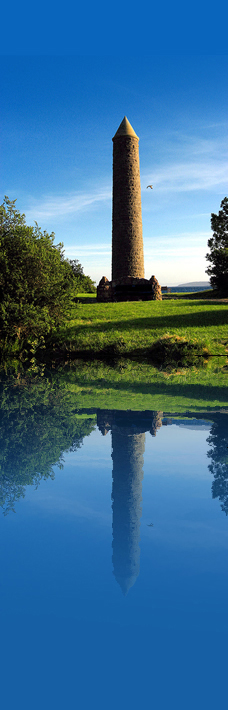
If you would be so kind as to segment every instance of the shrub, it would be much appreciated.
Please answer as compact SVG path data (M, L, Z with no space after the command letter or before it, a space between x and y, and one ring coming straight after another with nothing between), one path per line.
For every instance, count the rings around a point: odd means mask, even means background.
M25 222L25 215L19 213L15 207L16 200L11 201L6 197L0 208L0 342L1 351L8 350L20 351L31 343L37 338L44 337L58 324L63 321L71 301L73 282L72 269L63 256L63 244L54 245L54 233L42 232L36 222L34 227L27 226Z
M74 289L75 293L96 293L95 283L89 276L84 274L84 271L82 266L78 260L74 259L75 260L67 260L72 269L74 279L73 280Z

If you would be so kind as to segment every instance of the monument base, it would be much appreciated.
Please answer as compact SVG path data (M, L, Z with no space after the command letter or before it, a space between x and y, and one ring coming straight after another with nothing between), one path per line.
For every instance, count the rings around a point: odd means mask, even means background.
M153 274L150 279L138 278L129 276L118 279L114 281L108 281L107 277L102 277L97 288L97 302L110 302L129 301L146 300L144 301L153 300L162 300L161 287Z

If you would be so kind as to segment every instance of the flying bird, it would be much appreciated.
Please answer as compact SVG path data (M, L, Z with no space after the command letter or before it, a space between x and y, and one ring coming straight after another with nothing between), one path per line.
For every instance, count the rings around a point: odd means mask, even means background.
M149 188L153 189L153 186L152 185L148 185L146 189Z

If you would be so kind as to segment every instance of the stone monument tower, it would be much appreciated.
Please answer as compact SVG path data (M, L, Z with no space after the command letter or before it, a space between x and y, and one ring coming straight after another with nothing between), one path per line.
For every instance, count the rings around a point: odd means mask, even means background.
M125 116L113 138L113 200L112 223L112 281L103 276L97 288L97 301L155 300L162 300L161 289L156 278L152 276L149 280L144 278L144 267L141 196L138 137L128 120Z
M144 263L143 246L142 223L141 194L138 138L136 134L125 115L113 139L113 196L112 231L112 281L128 277L144 278Z

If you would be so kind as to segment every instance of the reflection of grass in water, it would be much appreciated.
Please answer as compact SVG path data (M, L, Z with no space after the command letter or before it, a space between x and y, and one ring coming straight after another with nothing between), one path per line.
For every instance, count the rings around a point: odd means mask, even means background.
M151 347L154 341L162 337L167 333L189 339L203 340L213 354L223 354L224 349L221 345L221 341L228 338L228 304L220 303L211 303L206 301L170 300L172 301L152 302L112 303L107 304L91 303L79 304L71 311L71 317L64 327L55 334L55 341L58 346L62 344L68 351L77 352L80 358L80 352L86 351L92 354L99 354L104 348L115 347L117 343L122 343L122 349L130 358L136 350L143 355L143 350Z
M8 379L1 371L0 376L3 389L1 399L3 407L7 382L10 382L15 391L19 386L20 392L24 391L23 398L23 408L29 408L41 395L41 391L45 402L49 403L50 398L59 398L64 405L64 409L68 406L75 412L80 409L88 408L147 410L175 411L176 412L208 410L224 407L228 409L228 373L226 357L210 358L206 367L198 368L194 365L187 368L181 367L175 370L167 371L159 370L146 360L141 362L129 360L124 357L112 363L97 361L87 362L80 360L76 360L70 364L44 372L43 377L28 371L14 372Z
M174 372L167 372L159 371L154 367L146 362L133 362L124 358L112 365L99 362L93 363L75 362L58 376L62 379L67 392L74 397L75 405L79 408L86 407L108 409L156 410L181 412L228 407L228 380L226 372L221 370L221 359L225 367L226 358L211 358L206 368L200 370L194 366L187 368L181 368Z
M152 360L160 369L174 371L181 367L187 368L194 365L197 367L206 364L211 353L205 343L194 338L186 338L176 335L172 335L166 334L153 343L148 353Z

